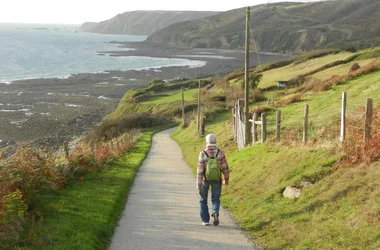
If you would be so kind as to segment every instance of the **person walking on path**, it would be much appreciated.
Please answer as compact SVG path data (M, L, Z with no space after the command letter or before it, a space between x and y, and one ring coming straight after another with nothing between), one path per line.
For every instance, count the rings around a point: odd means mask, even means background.
M208 190L211 185L211 193L212 209L213 225L218 227L219 223L219 217L220 201L222 182L222 178L221 173L223 173L224 178L224 182L223 184L226 189L229 179L229 169L226 158L224 152L216 147L217 137L213 134L208 134L206 137L206 146L205 150L201 151L198 158L197 179L196 183L200 196L200 215L202 222L202 224L206 226L209 225L210 220L210 216L208 206Z

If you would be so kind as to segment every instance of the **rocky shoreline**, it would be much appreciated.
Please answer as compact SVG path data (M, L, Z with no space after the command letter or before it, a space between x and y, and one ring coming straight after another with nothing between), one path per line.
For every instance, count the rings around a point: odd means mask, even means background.
M205 61L205 67L165 67L154 69L119 71L108 71L100 73L82 74L76 74L66 78L32 79L15 81L9 84L0 84L0 147L25 141L33 141L35 145L57 148L65 140L80 136L94 128L107 114L113 111L126 91L135 88L146 87L152 79L157 78L169 80L173 79L188 78L203 76L220 76L229 71L243 67L244 63L244 53L239 51L181 48L166 45L143 43L118 43L122 46L127 46L135 49L130 51L105 51L100 53L115 56L141 56L175 58L181 58ZM260 54L261 63L287 58L286 55ZM257 64L256 55L252 54L251 66Z

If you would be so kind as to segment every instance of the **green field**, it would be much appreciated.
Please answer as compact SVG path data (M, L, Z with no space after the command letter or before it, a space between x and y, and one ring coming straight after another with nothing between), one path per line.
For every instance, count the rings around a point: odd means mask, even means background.
M286 80L284 81L290 80L295 77L299 75L307 73L320 67L326 64L326 62L331 62L339 60L343 60L347 58L353 54L345 51L341 53L327 56L309 60L305 62L298 64L293 64L277 69L267 71L263 74L263 78L258 87L263 88L268 87L276 85L278 80Z
M177 101L181 100L181 92L179 91L180 92L175 92L171 93L166 96L155 96L147 100L148 101L141 102L141 104L159 104ZM184 91L184 97L185 101L191 101L195 99L194 97L195 95L198 91L198 89L190 89L192 90L188 90Z
M358 63L360 67L363 67L374 61L374 59L365 59L363 60L355 61L345 64L336 66L317 73L312 75L313 78L317 78L318 79L323 80L333 75L344 75L348 73L353 64Z

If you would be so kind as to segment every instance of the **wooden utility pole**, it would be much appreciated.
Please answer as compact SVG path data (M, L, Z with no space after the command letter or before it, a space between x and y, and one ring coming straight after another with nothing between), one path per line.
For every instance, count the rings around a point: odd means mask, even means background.
M346 92L342 92L342 98L341 115L341 120L340 137L340 142L343 143L345 139L346 129L346 97Z
M201 92L201 83L199 80L198 96L198 105L197 118L197 122L198 134L200 137L200 132L201 124L200 126L201 121L200 114L200 108L201 100L200 102Z
M183 87L181 87L181 95L182 99L181 103L182 113L182 121L183 127L186 127L185 120L185 113L184 100L184 96Z
M250 19L250 7L247 7L246 12L246 18L245 49L245 116L244 114L245 120L244 118L245 124L245 125L244 147L248 146L250 136L249 115L249 43L250 45L249 38L250 38L249 34L250 28L249 29Z

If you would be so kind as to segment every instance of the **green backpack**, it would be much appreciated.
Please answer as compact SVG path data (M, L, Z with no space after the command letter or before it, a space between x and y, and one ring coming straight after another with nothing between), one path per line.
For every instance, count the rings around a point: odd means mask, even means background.
M208 161L206 165L205 176L206 180L211 181L220 181L221 175L221 170L216 157L217 157L219 153L219 149L215 157L209 157L207 153L204 151L203 151L206 156L208 159Z

